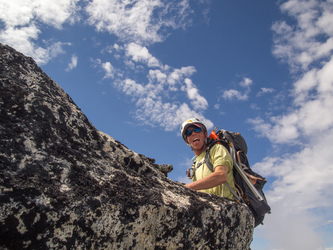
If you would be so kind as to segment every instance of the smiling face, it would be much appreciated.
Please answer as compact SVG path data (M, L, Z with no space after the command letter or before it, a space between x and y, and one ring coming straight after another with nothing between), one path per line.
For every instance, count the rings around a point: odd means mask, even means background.
M196 156L200 155L206 148L205 140L207 136L207 133L202 130L199 132L197 132L193 131L191 135L187 136L187 144L191 147L194 152ZM197 127L194 126L191 126L187 128L187 132L188 130L192 130Z

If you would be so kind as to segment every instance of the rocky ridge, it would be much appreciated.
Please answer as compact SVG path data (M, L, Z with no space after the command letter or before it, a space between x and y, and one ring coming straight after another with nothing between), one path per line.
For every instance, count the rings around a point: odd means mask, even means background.
M5 45L0 44L0 215L0 249L46 249L50 248L63 249L81 248L86 249L248 249L252 239L254 221L250 211L246 206L223 198L193 191L165 177L171 166L154 165L154 160L132 151L108 135L96 129L65 92L37 66L33 59L25 56Z

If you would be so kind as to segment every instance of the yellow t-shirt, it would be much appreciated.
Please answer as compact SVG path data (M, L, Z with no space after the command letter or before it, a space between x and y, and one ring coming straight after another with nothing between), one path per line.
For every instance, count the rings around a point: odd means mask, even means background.
M215 169L218 166L224 166L222 165L228 166L227 182L232 189L236 191L234 182L233 173L233 162L231 157L229 153L225 147L219 144L215 144L209 151L210 157L210 161ZM200 166L196 169L195 174L192 180L194 181L199 180L211 174L212 173L206 165L205 160L206 150L196 158L196 162L195 167ZM201 190L199 191L208 193L213 194L227 198L234 199L234 195L230 191L224 184L222 184L215 187L209 189Z

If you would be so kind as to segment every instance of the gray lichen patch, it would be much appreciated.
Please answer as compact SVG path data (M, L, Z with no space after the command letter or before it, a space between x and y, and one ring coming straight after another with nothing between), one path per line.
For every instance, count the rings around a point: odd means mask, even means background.
M181 184L170 180L166 176L172 169L171 165L155 165L155 160L130 150L124 145L103 132L97 130L75 104L72 99L29 58L0 43L0 215L0 249L7 249L198 249L248 249L252 240L253 228L253 216L246 206L222 198L189 190Z

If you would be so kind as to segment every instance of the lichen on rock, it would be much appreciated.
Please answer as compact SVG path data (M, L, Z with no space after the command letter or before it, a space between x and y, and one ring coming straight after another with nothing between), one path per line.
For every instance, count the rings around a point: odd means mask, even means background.
M35 64L34 60L1 43L0 48L0 220L0 249L46 249L50 248L61 249L79 248L84 249L220 249L249 249L253 232L253 216L246 206L227 199L190 190L179 183L168 179L165 175L172 170L170 165L158 165L150 158L132 151L108 135L96 129L66 93Z

